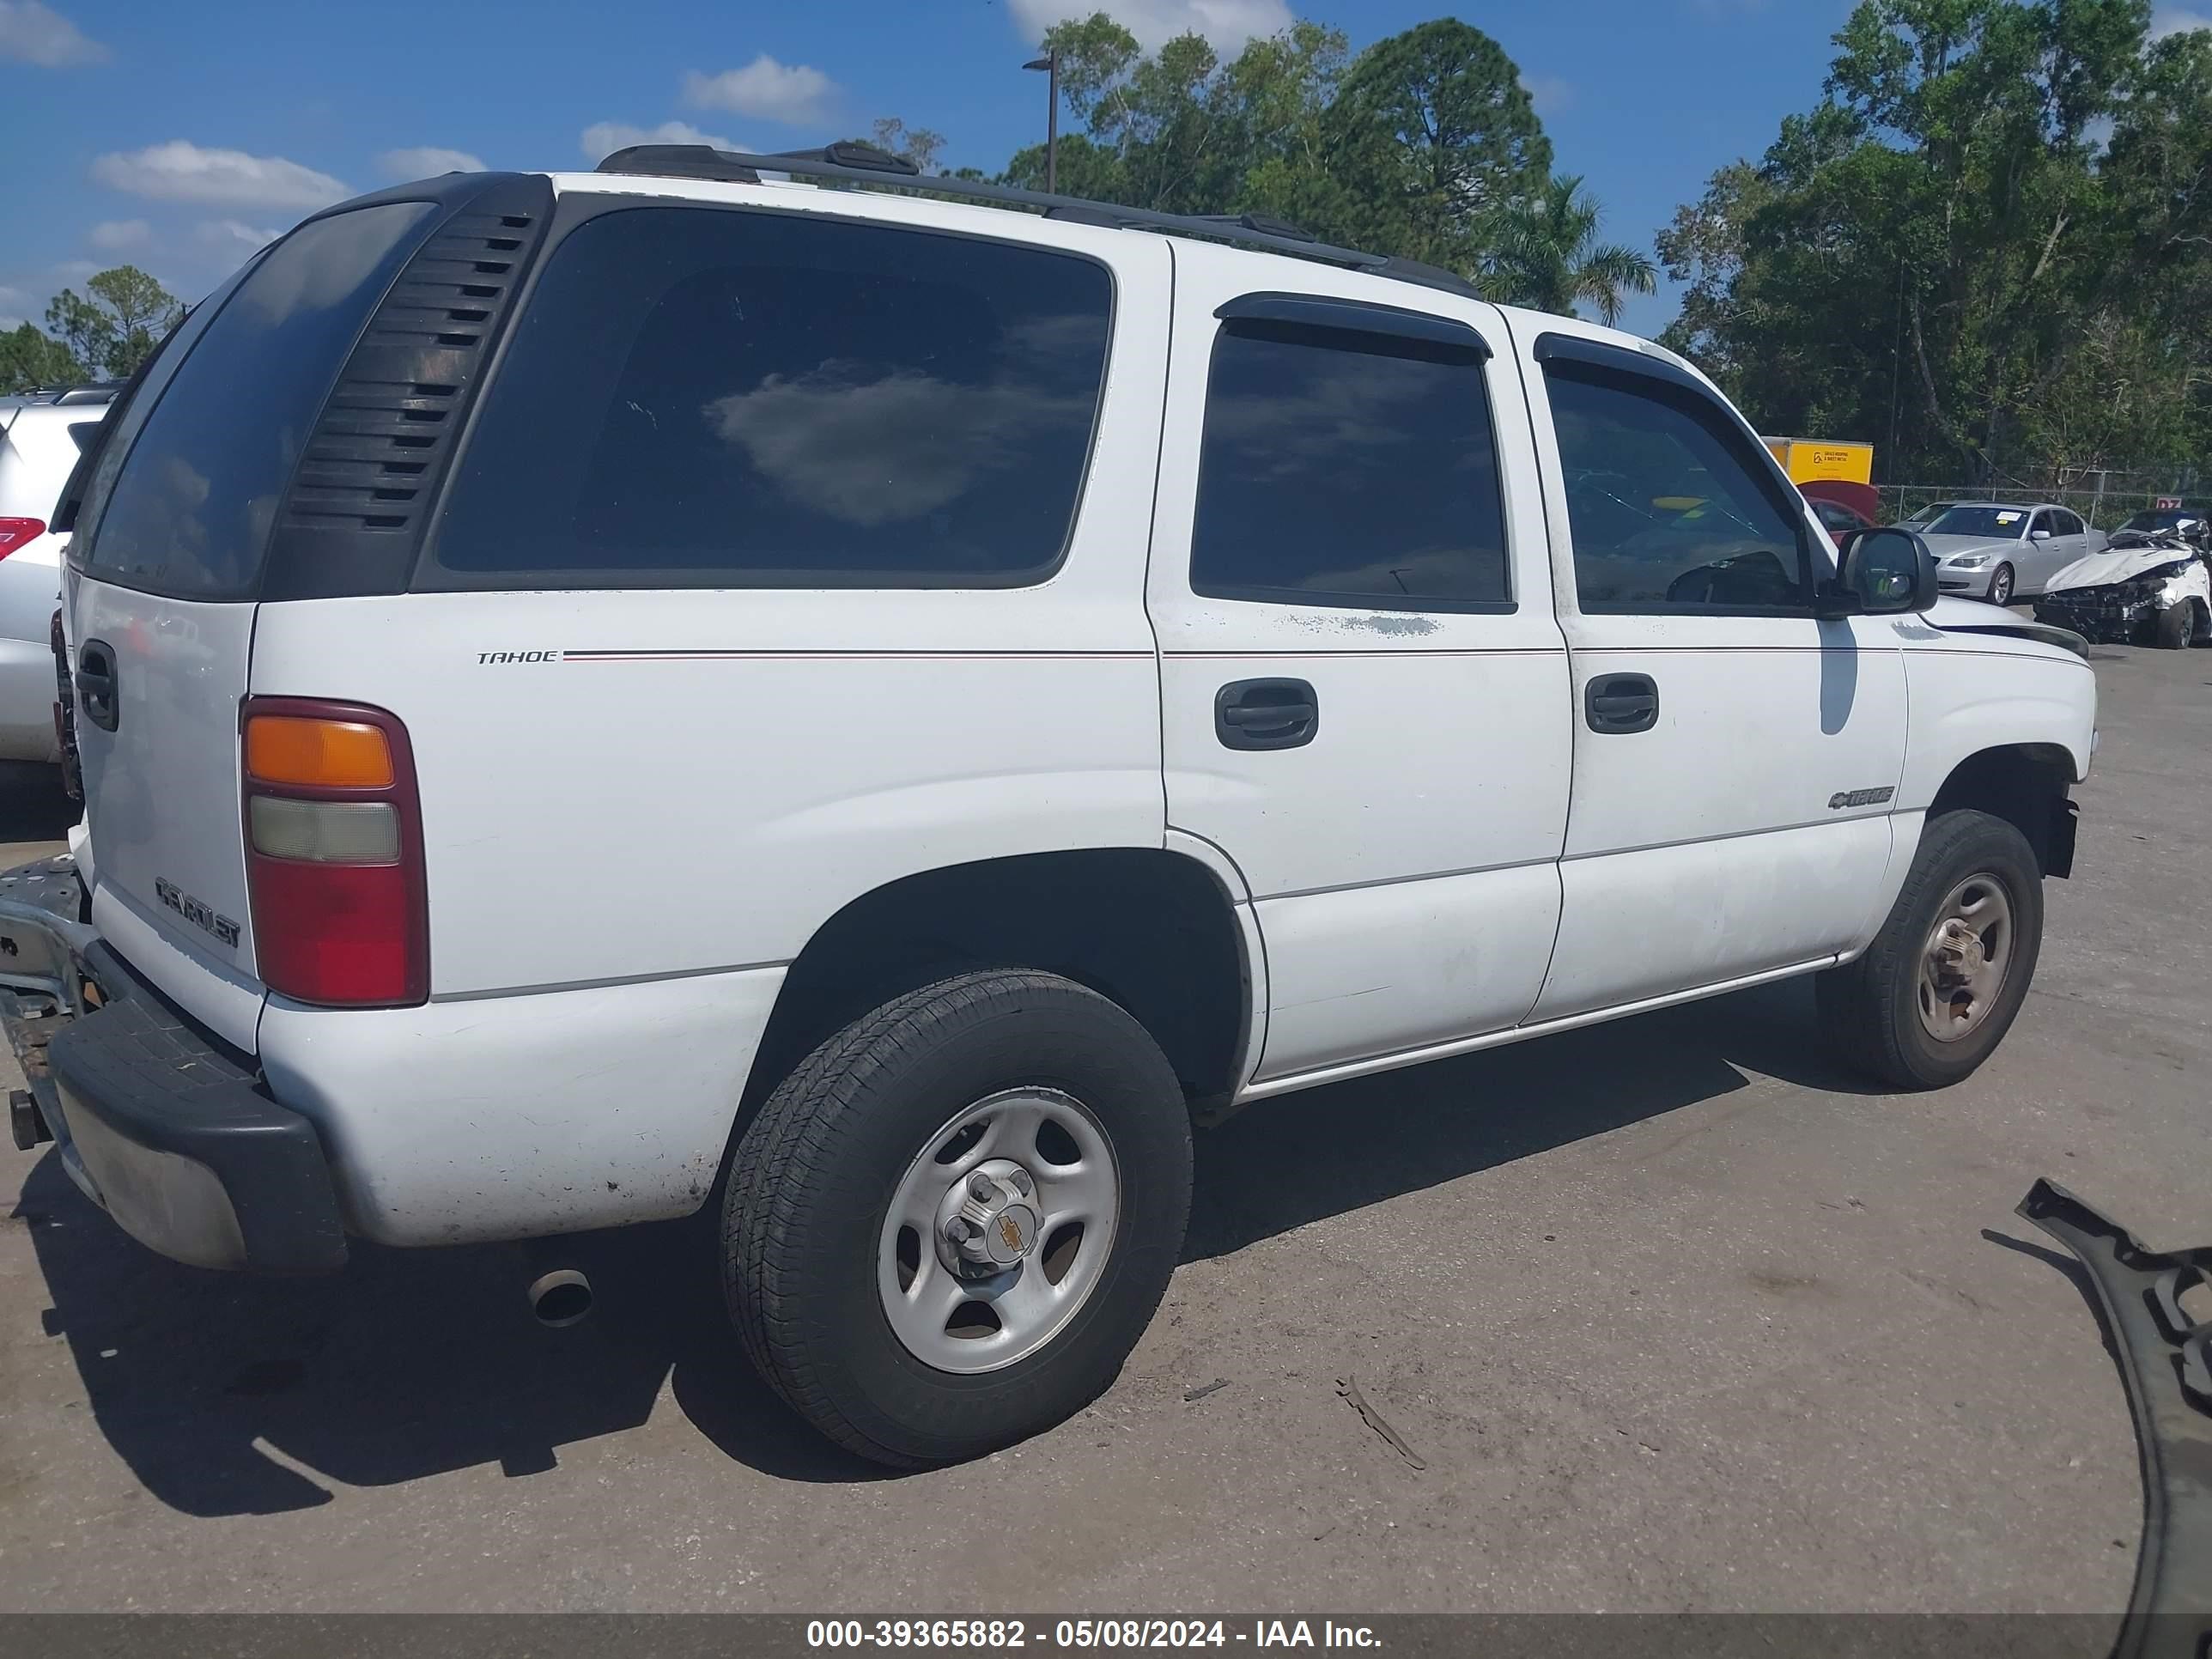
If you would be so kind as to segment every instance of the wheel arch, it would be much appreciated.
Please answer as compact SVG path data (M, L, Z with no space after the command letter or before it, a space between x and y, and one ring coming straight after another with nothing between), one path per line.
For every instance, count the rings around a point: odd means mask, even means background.
M749 1074L738 1127L788 1070L828 1036L881 1002L951 974L988 968L1024 967L1058 974L1111 999L1142 1024L1167 1055L1194 1111L1213 1107L1235 1091L1253 1059L1261 963L1225 878L1197 858L1176 850L1125 847L1021 854L941 867L896 878L853 899L818 926L787 971Z
M2075 757L2063 744L2046 741L1994 745L1975 751L1954 765L1936 790L1927 809L1926 822L1932 823L1944 812L1968 809L1983 811L2014 824L2028 842L2045 877L2071 875L2075 841L2075 810L2068 792L2078 772Z

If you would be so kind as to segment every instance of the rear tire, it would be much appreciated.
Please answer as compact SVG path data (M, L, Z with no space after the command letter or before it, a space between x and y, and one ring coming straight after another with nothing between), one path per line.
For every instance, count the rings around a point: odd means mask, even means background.
M1047 1429L1085 1407L1110 1383L1157 1309L1183 1244L1193 1176L1189 1117L1174 1071L1146 1030L1116 1004L1068 980L1040 972L1000 969L953 977L886 1002L823 1042L777 1086L737 1145L723 1211L723 1275L728 1310L750 1358L769 1383L817 1430L860 1455L895 1467L920 1468L976 1457ZM1014 1185L991 1195L987 1225L955 1218L969 1183L994 1171ZM995 1247L1006 1222L1006 1249L1027 1251L1008 1268L959 1256L960 1237ZM1054 1215L1086 1212L1070 1242Z
M1972 1074L2002 1041L2027 995L2039 955L2043 913L2040 870L2033 850L2016 826L1981 811L1956 811L1929 821L1901 891L1875 940L1856 961L1816 975L1816 1003L1826 1036L1840 1060L1902 1091L1947 1087ZM1979 961L1984 975L1996 968L1994 982L1971 983L1966 971Z
M2192 643L2197 631L2194 601L2185 599L2157 614L2153 641L2158 648L2172 650L2187 649Z

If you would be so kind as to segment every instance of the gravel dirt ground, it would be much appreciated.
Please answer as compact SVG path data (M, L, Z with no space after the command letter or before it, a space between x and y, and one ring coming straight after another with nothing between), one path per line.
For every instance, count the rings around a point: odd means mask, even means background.
M259 1282L175 1267L133 1245L80 1198L49 1156L1 1152L0 1609L775 1610L957 1613L1559 1609L2117 1611L2127 1599L2142 1512L2136 1453L2120 1385L2075 1277L2011 1209L2037 1175L2056 1176L2161 1248L2211 1243L2212 929L2203 899L2212 799L2212 653L2098 649L2104 742L2084 802L2077 878L2053 884L2039 982L2008 1042L1967 1085L1917 1098L1872 1092L1820 1053L1802 985L1770 988L1265 1103L1203 1137L1191 1244L1155 1324L1112 1390L1060 1430L969 1468L892 1478L818 1443L752 1380L722 1323L698 1234L684 1224L578 1241L564 1255L593 1273L599 1311L574 1330L542 1331L526 1314L524 1249L360 1254L336 1279ZM68 817L51 787L0 779L0 868L50 850ZM1426 1466L1418 1470L1338 1395L1346 1376Z

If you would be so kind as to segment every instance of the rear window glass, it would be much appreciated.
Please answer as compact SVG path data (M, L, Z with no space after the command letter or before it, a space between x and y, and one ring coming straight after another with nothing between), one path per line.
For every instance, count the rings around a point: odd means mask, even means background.
M554 253L517 328L459 467L432 549L437 580L461 586L513 585L519 578L567 586L1002 586L1041 579L1060 562L1081 487L1104 372L1113 295L1109 272L1091 260L1036 248L802 215L644 207L607 213L577 228Z
M150 376L133 399L128 422L98 464L80 525L91 530L85 568L104 580L185 599L226 599L252 597L276 510L325 401L366 319L427 228L434 210L428 204L391 204L342 213L304 225L266 254L226 299L204 306L163 356L175 359L159 384Z

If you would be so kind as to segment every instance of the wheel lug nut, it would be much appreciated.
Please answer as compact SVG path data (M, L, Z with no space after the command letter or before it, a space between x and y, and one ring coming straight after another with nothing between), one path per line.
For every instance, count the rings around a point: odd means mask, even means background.
M945 1231L949 1240L957 1245L965 1241L970 1235L970 1229L965 1218L956 1214L946 1222Z
M988 1177L979 1173L971 1179L969 1188L971 1194L978 1201L988 1202L998 1194L995 1184Z

